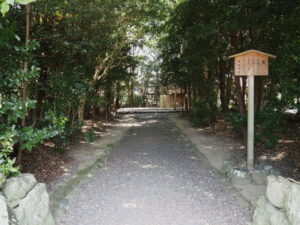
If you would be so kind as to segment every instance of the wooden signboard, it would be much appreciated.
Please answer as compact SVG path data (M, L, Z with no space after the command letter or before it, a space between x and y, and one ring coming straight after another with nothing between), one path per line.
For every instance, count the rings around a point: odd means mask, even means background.
M266 53L255 50L249 50L244 52L230 56L229 58L234 58L234 72L236 76L268 76L269 74L269 57L273 58L277 57Z
M255 82L254 76L269 76L269 58L276 58L276 56L255 50L249 50L244 52L242 52L231 56L228 58L234 58L234 72L236 76L247 76L248 82L248 116L247 121L248 119L247 126L247 164L248 170L252 171L254 168L254 80Z

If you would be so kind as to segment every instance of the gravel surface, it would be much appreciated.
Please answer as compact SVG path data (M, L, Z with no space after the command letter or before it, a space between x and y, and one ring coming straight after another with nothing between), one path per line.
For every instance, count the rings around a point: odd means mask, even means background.
M230 194L228 186L220 174L203 162L195 148L188 139L183 136L169 119L167 115L144 115L135 116L138 122L136 126L130 129L125 137L114 150L108 163L103 167L94 169L87 180L82 184L69 196L63 202L67 209L65 214L59 221L59 225L243 225L250 224L251 218L250 211L238 205Z

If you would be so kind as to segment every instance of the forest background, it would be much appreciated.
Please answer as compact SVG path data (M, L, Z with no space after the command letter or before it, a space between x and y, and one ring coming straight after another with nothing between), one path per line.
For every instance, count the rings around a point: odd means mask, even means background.
M56 150L61 151L69 144L70 138L80 132L85 118L104 118L108 121L118 108L126 106L130 107L147 105L147 89L154 86L157 100L163 87L177 87L184 96L185 107L183 111L190 117L193 124L199 126L208 126L223 118L231 122L236 133L245 139L246 135L247 91L247 79L233 76L233 65L227 56L249 49L257 49L279 56L276 60L271 61L270 76L256 78L255 97L256 121L256 143L266 149L281 148L280 143L292 143L292 149L288 152L293 173L300 174L299 157L300 59L300 3L296 0L164 0L40 0L35 2L28 0L0 0L2 16L0 22L0 173L10 176L19 172L19 168L22 164L22 151L35 151L36 146L47 141L53 142ZM135 54L137 49L146 48L151 49L155 57L148 58Z

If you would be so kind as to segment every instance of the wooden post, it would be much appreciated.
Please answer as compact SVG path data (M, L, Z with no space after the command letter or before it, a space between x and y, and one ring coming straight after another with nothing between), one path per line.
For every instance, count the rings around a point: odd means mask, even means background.
M253 170L254 166L254 84L254 76L248 76L248 120L247 124L248 128L247 135L247 166L248 170Z

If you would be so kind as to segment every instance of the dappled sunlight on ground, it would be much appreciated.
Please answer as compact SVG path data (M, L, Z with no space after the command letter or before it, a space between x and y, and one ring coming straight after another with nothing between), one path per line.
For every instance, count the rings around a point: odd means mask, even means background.
M132 202L128 202L130 203L123 203L123 207L129 209L133 209L138 208L137 204Z
M289 155L285 152L276 152L275 154L271 155L263 155L259 157L259 160L266 161L264 160L278 161L282 160Z
M280 152L275 155L276 156L271 157L271 160L274 161L280 160L284 159L287 155L287 153L285 152Z
M160 167L160 166L152 164L147 164L141 163L137 161L130 161L128 162L132 165L135 165L141 168L146 169L155 169ZM146 154L145 156L147 156Z
M141 166L141 168L146 169L154 169L160 167L156 165L154 165L148 164L150 165L145 165Z
M71 170L65 166L64 165L60 166L60 167L63 172L63 174L61 175L66 176L70 175Z
M145 125L157 123L159 121L155 120L144 120L146 121L139 122L127 121L129 122L120 121L120 123L116 123L111 126L114 127L141 127Z

